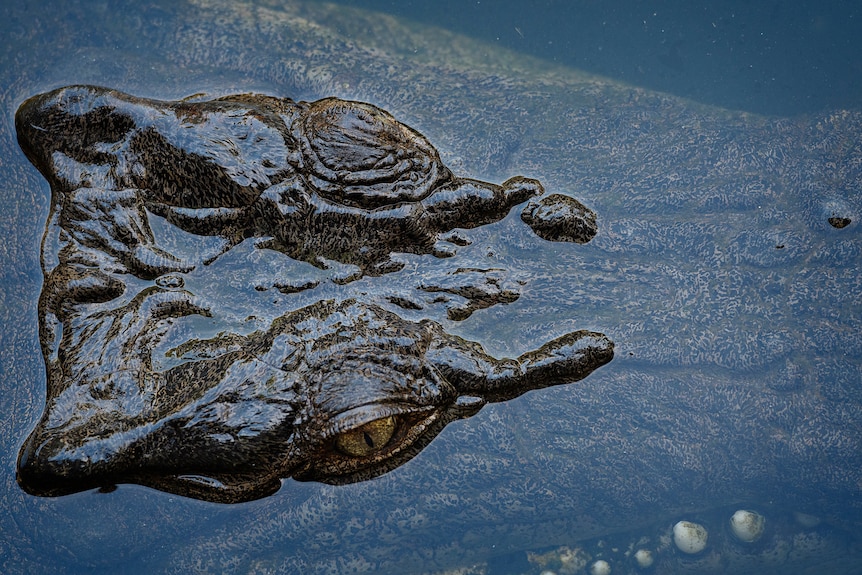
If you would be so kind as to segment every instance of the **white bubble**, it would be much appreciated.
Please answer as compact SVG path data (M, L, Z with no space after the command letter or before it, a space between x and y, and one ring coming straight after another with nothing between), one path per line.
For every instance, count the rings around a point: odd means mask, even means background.
M699 524L686 521L680 521L674 525L673 532L674 542L679 550L687 554L697 554L704 550L707 544L708 534L707 530Z
M648 550L644 549L639 549L634 555L635 560L638 566L644 569L648 568L653 565L654 559L652 553Z
M741 541L748 543L754 542L762 536L765 528L766 519L761 515L755 512L746 510L737 510L730 519L731 529L735 536Z

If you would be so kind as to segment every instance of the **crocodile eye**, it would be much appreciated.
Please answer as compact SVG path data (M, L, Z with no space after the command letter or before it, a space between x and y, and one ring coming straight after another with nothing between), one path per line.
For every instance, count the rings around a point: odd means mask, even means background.
M396 425L395 417L391 416L369 422L359 427L347 431L338 435L335 444L336 448L344 454L356 457L368 456L384 447L392 437L395 431Z

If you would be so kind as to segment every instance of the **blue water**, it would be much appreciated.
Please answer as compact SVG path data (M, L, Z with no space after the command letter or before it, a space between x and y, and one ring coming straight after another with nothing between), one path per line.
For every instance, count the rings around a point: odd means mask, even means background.
M379 0L337 0L344 4L374 9L456 31L507 48L647 88L668 92L720 107L771 115L793 115L838 108L859 108L862 104L862 2L843 0L798 2L733 0L718 2L692 2L684 0L602 2L594 0L484 0L436 2Z
M861 177L848 166L858 159L859 121L837 112L823 128L821 145L804 158L789 134L813 119L775 120L774 151L789 150L793 158L731 175L709 165L701 178L699 150L643 149L665 126L661 111L644 102L633 104L648 120L633 128L630 114L605 108L564 110L571 126L587 126L659 165L653 179L635 179L615 169L644 163L591 150L587 130L564 134L544 118L545 134L532 132L532 118L505 117L513 132L488 130L486 140L514 134L511 166L505 155L488 169L535 176L599 210L602 236L591 244L546 253L548 275L533 282L518 303L478 314L459 328L499 356L597 318L616 328L621 353L609 367L576 387L547 390L482 412L474 420L453 424L409 465L369 483L338 487L291 481L269 500L231 507L194 501L127 484L110 494L90 492L50 500L24 496L13 480L19 442L41 414L45 372L37 344L35 304L41 283L37 252L48 209L47 185L17 151L11 126L13 110L23 98L64 83L93 82L161 98L255 90L286 96L328 96L280 77L278 56L258 47L261 64L205 51L229 33L233 20L219 20L211 35L174 21L172 1L129 2L122 12L106 1L69 0L20 4L0 2L0 95L4 101L0 165L0 232L6 240L0 248L0 372L2 471L0 486L0 573L124 573L187 572L200 554L212 563L198 572L311 572L293 567L306 560L319 568L359 549L380 560L417 557L410 568L425 572L425 553L438 552L441 566L458 564L452 541L474 542L473 557L491 557L490 574L536 574L540 568L527 563L522 536L546 543L593 513L600 523L614 506L651 509L663 523L631 526L632 533L570 543L622 549L646 533L654 538L671 524L654 500L614 500L614 482L647 477L640 489L677 508L708 509L700 495L718 489L729 500L721 480L697 474L697 461L720 464L722 474L752 481L738 489L770 493L770 498L754 501L772 524L824 536L825 557L859 556L860 542L827 523L803 531L791 508L778 503L787 484L802 485L797 469L758 470L762 447L748 435L728 446L727 433L707 423L732 421L733 414L763 423L762 440L797 450L774 459L828 470L812 477L803 499L816 502L806 512L845 506L860 490L847 488L829 470L859 469L861 347L852 348L860 323L859 225ZM725 108L779 117L861 108L862 101L862 3L514 1L435 2L366 0L349 4L376 9L448 29L559 64ZM471 129L456 116L439 117L390 93L391 103L417 121L444 153L462 159L459 172L479 178L482 153L458 141L457 133ZM767 139L757 118L748 125L713 110L701 129L709 147L728 142L727 154L749 152ZM795 179L806 188L778 188L768 211L733 194L726 209L738 219L758 218L740 238L724 229L722 190L752 189L752 197L767 197L780 169L797 166L801 158L814 168ZM677 424L710 431L706 449L650 462L627 450L621 438L640 437L649 450L665 453L647 440L683 443L673 434ZM754 411L758 393L698 395L699 386L721 378L724 390L752 385L769 393L817 387L816 414L783 399L779 409ZM608 229L629 244L607 259L645 264L639 277L622 276L613 264L590 268L585 255L615 246ZM742 292L739 302L759 302L777 317L756 317L742 308L710 319L711 301L729 292ZM714 248L738 251L742 270L708 270L699 260ZM667 250L661 241L702 222L705 238L686 249ZM474 232L474 249L501 244L497 234L519 229L517 212L501 227ZM718 538L734 506L679 517L704 522ZM482 510L500 480L518 491L500 491L501 536ZM748 354L756 367L733 369L695 353ZM856 222L841 232L809 219L846 209ZM676 350L680 361L661 373L651 369L650 358L664 350ZM556 166L532 151L542 146L562 148L572 161ZM638 292L643 302L618 310L609 301L624 289ZM813 309L835 326L799 335ZM531 236L521 245L516 234L507 248L525 259L540 241ZM471 473L446 473L446 461L475 456ZM176 27L185 29L189 56L164 49L180 42L171 35ZM559 401L559 416L546 418L530 407ZM706 199L695 213L685 193L700 186ZM845 179L821 178L836 157ZM675 104L665 111L688 120L698 115ZM831 446L806 460L807 441ZM623 384L632 372L640 374L644 392ZM678 393L692 399L698 409L679 409ZM785 283L777 281L792 264L799 273ZM466 496L457 507L445 498L448 491ZM609 129L590 122L593 115L610 118ZM765 335L753 344L743 337L747 330ZM572 272L572 286L560 286L557 277ZM799 128L808 145L819 132ZM376 94L343 92L343 97L370 98ZM702 372L684 367L688 361L708 366ZM759 365L760 356L778 357L774 364ZM339 544L347 525L352 536Z

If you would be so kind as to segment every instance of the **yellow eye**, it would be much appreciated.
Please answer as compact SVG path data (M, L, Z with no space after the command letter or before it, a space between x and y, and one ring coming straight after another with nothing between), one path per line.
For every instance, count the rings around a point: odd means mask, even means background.
M347 455L358 457L367 456L383 448L393 436L396 426L395 417L391 416L369 422L361 426L338 435L335 444L337 449Z

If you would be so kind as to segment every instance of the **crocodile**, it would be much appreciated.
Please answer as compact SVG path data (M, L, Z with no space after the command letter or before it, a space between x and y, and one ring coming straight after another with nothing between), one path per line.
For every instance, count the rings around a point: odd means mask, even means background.
M859 560L862 374L860 193L862 186L862 113L838 109L795 118L767 117L719 109L520 56L436 29L324 3L194 1L149 3L107 15L93 4L57 3L3 7L9 40L28 48L3 55L2 167L4 248L3 427L0 434L9 472L3 493L4 569L9 572L116 571L135 563L142 572L411 573L439 572L536 573L606 561L616 573L639 572L633 556L641 540L663 573L720 572L732 556L737 570L803 573L811 566L851 574ZM217 506L132 485L50 499L29 497L14 482L14 462L23 438L40 419L47 381L37 331L42 273L38 245L51 209L49 186L20 151L12 124L13 113L30 96L73 84L101 85L165 101L203 101L246 92L310 102L329 97L371 103L428 137L450 170L494 182L523 173L540 180L548 193L576 197L596 213L599 231L588 244L548 241L513 212L498 221L459 232L470 244L455 245L451 257L412 253L394 255L402 269L343 282L356 270L334 258L326 271L306 261L286 262L277 250L224 249L224 238L202 237L196 249L172 251L179 261L214 257L208 277L182 272L186 290L207 295L221 320L197 316L202 340L228 331L248 338L285 312L267 315L277 301L295 311L324 300L353 299L389 310L408 322L436 321L451 335L479 343L490 357L516 357L580 328L607 335L614 343L614 360L575 385L555 386L487 406L469 419L452 422L412 460L372 480L342 485L293 481L270 497L242 505ZM710 534L702 555L684 555L667 535L680 520L702 524ZM755 543L734 540L728 525L737 510L754 509L766 518L766 533ZM163 245L187 246L188 238L154 215L151 222ZM471 307L471 285L484 294L508 294L505 304ZM251 261L258 275L243 280L231 272ZM473 310L465 320L449 312Z

